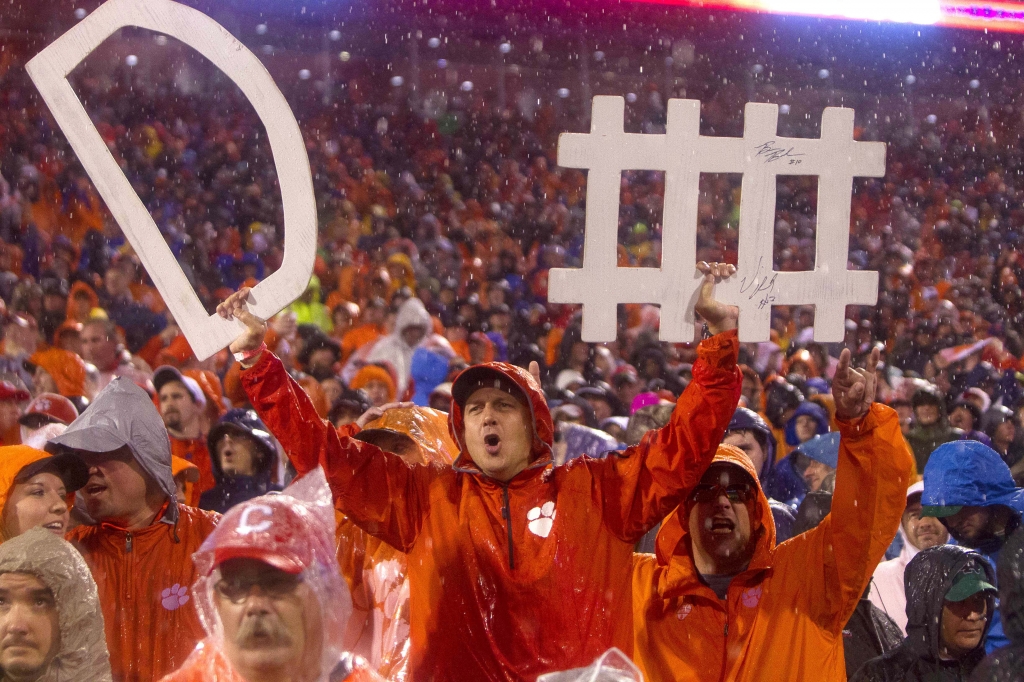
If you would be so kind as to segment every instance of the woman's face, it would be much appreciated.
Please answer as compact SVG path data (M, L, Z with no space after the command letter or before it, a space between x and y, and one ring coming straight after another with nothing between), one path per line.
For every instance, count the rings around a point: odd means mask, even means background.
M69 525L69 514L65 485L55 472L45 470L22 482L16 483L12 488L4 510L4 521L8 537L15 537L37 526L42 526L62 538Z

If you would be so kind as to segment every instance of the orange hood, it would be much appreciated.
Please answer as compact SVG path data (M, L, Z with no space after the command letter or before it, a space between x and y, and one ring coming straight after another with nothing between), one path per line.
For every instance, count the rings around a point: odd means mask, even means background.
M83 360L75 353L57 348L50 348L46 350L38 351L29 357L29 362L41 367L53 378L59 392L62 396L70 398L84 396L87 373L86 366Z
M658 564L671 567L665 585L659 585L660 596L667 599L691 580L696 580L697 573L690 546L688 519L681 518L686 512L682 505L666 518L656 538L656 552ZM774 522L768 500L760 486L757 474L748 457L735 446L720 444L711 465L724 462L741 467L750 477L758 489L751 517L751 533L757 544L748 570L755 570L769 567L776 542Z
M451 465L457 456L459 451L448 430L448 419L446 414L430 408L414 406L414 407L392 409L387 411L380 417L366 424L361 430L388 429L408 435L418 446L423 464L436 462Z

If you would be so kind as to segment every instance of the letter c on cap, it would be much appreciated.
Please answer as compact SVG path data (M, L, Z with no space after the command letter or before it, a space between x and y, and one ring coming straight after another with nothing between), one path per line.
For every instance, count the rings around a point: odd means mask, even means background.
M255 511L270 517L273 515L273 509L266 505L258 504L249 507L244 510L240 521L236 531L239 535L247 535L253 533L263 532L269 529L272 524L271 518L267 518L254 524L250 523L250 517Z

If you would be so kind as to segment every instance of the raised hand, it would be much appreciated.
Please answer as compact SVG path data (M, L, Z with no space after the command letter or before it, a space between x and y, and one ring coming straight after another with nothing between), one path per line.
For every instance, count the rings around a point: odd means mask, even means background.
M263 344L267 330L267 322L249 312L246 302L251 291L249 287L244 287L231 295L217 307L217 314L226 319L239 319L247 328L230 344L229 349L232 353L236 353L256 350Z
M711 334L718 334L738 327L739 311L738 307L724 304L716 300L713 296L716 281L730 277L737 271L734 265L723 263L709 263L702 261L697 264L697 269L704 274L704 278L694 312L705 321Z
M875 397L877 382L877 367L881 352L875 347L868 358L866 368L858 369L851 367L851 353L848 348L842 351L832 385L832 392L836 406L836 417L845 420L854 420L866 415Z

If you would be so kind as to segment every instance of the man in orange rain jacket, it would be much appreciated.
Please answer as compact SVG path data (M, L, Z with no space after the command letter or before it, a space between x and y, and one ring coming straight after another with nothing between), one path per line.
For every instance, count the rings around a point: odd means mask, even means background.
M89 480L78 494L87 514L96 524L76 527L66 537L80 550L97 582L114 682L152 682L182 665L204 633L189 590L197 576L192 556L215 526L218 515L176 503L176 485L172 477L171 456L167 433L148 393L125 377L117 377L100 393L86 411L61 434L48 442L47 451L76 453L89 467Z
M230 347L242 356L242 384L266 424L291 449L320 453L337 506L369 532L409 555L411 679L493 681L534 680L541 673L586 666L611 646L632 650L632 598L630 584L633 544L687 496L711 460L739 398L738 341L734 331L738 312L712 299L715 277L734 273L732 266L701 264L705 277L696 309L716 335L700 344L691 382L665 428L649 433L638 445L602 460L580 458L557 468L550 462L554 424L537 380L523 369L499 362L470 368L454 383L449 428L462 453L453 467L413 466L375 446L341 436L315 415L312 405L273 355L261 349L266 326L244 307L249 291L242 289L218 307L222 316L241 320L247 329Z
M868 362L869 370L850 370L848 349L843 351L833 387L842 437L831 514L814 529L776 546L771 510L749 459L734 446L722 445L699 486L664 523L657 539L657 556L637 555L634 577L635 659L649 682L702 681L757 682L803 680L822 682L846 680L842 631L899 525L914 460L902 437L897 413L885 406L873 403L877 349Z

